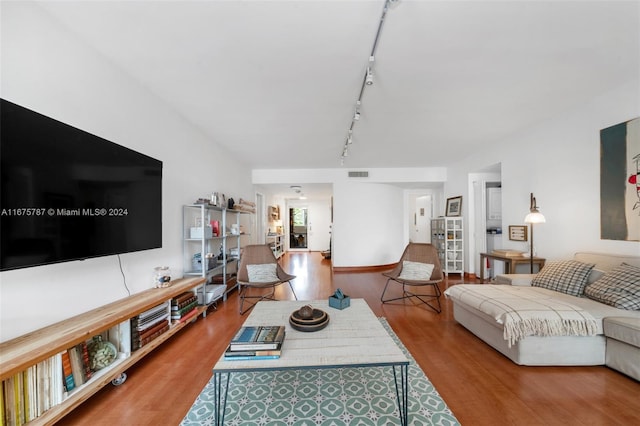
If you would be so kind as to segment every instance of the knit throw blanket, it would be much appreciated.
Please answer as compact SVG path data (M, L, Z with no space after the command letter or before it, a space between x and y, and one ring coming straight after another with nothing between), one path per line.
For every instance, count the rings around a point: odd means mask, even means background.
M503 324L503 335L510 347L527 336L592 336L596 334L597 328L597 322L591 314L581 308L559 299L553 297L554 291L533 287L528 287L504 285L479 285L463 284L452 286L444 292L446 296L465 304L495 318L498 323Z

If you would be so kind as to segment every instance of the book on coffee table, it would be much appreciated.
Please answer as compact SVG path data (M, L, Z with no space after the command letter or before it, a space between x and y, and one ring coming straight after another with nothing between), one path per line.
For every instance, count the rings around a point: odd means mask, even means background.
M236 351L231 351L228 347L224 355L224 359L228 361L239 360L255 360L276 359L280 358L281 353L281 349L273 350Z
M245 326L241 327L233 338L229 346L228 351L252 351L279 350L282 343L285 337L285 326Z

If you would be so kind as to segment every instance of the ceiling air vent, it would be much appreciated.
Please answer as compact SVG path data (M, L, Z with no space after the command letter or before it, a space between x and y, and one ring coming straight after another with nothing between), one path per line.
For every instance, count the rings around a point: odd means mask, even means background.
M350 178L364 178L369 177L369 175L368 171L350 171L349 170L348 175Z

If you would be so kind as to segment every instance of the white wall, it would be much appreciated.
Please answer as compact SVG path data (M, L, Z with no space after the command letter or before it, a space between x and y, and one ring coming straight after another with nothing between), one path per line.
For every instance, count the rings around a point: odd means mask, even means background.
M468 175L497 162L502 165L502 182L503 228L507 229L509 225L523 225L524 216L528 213L530 192L534 193L541 211L545 215L547 222L536 226L534 243L540 256L550 259L568 259L577 251L595 251L635 255L640 254L640 242L600 240L600 190L599 183L600 129L640 116L640 79L622 85L617 89L601 95L584 105L547 121L488 147L479 154L459 162L448 170L449 179L444 192L450 196L468 193ZM507 233L502 233L502 247L521 249L521 243L509 242ZM469 203L463 203L466 229L469 229ZM467 258L467 272L471 260Z
M123 273L130 291L134 293L150 288L153 266L169 265L175 277L182 275L182 205L217 190L235 198L253 199L250 169L232 158L158 99L107 61L55 23L47 14L31 2L2 2L1 48L2 52L0 96L11 101L163 161L163 248L141 252L121 255ZM4 272L0 273L0 337L2 341L127 296L117 256L99 258Z
M351 178L347 177L348 169L252 170L253 182L262 189L260 185L292 183L333 183L333 200L332 263L334 267L351 267L385 265L397 262L409 240L408 221L405 212L409 205L407 191L403 186L411 182L429 183L439 186L446 180L446 169L442 167L435 168L409 168L403 169L387 168L369 168L369 178ZM435 217L443 212L441 190L428 190L433 194Z
M404 193L401 188L386 184L350 182L345 182L338 184L334 184L334 209L333 242L332 258L334 267L352 267L390 264L398 261L406 244L406 230L404 226Z

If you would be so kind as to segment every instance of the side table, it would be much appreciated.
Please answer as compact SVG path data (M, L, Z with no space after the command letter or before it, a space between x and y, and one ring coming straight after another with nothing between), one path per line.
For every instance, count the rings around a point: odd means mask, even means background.
M524 256L506 256L490 253L480 253L480 279L482 283L484 280L484 269L485 259L490 259L502 261L505 263L505 274L515 273L517 265L524 264L530 265L531 261L530 257ZM545 264L545 258L535 257L533 259L533 264L537 266L539 272Z

